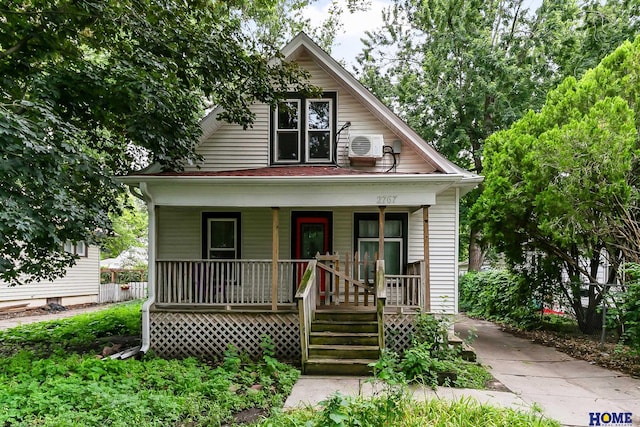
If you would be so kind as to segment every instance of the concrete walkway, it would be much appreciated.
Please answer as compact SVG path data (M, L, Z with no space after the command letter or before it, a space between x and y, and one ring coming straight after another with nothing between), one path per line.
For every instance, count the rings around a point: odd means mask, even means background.
M412 387L410 391L416 400L435 398L440 399L459 399L467 396L483 403L526 411L535 407L541 409L545 415L567 426L589 426L596 413L609 414L631 413L632 424L624 423L614 424L606 418L599 419L601 426L640 426L640 380L574 359L551 348L536 344L502 331L492 323L460 317L455 327L461 337L465 337L470 329L478 336L473 344L479 360L509 391L480 390L439 387L435 390L422 387ZM338 391L345 395L358 396L370 396L381 390L383 386L371 384L370 378L301 376L285 404L285 408L293 408L298 406L315 405Z
M568 426L589 426L593 419L593 425L598 425L595 421L596 414L631 413L632 426L640 426L640 381L618 372L605 369L571 357L552 348L533 343L528 340L519 338L503 331L494 323L461 317L454 327L461 337L465 337L469 330L475 331L477 338L472 345L476 351L479 361L489 368L494 377L529 406L535 404L543 410L546 415ZM626 423L614 424L605 416L600 425L630 425Z

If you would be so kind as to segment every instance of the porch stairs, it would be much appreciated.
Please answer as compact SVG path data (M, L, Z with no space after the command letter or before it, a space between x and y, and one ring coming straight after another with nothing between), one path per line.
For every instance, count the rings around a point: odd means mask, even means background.
M371 374L370 363L377 361L380 355L379 334L376 311L352 311L324 309L326 310L316 310L309 334L309 357L304 363L304 373L310 375L345 375L362 376Z

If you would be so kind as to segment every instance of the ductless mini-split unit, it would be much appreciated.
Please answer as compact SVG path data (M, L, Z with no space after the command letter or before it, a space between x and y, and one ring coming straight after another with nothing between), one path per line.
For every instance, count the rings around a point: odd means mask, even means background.
M355 135L351 137L349 148L349 159L380 159L383 155L384 140L383 135L377 134L371 134L369 135Z

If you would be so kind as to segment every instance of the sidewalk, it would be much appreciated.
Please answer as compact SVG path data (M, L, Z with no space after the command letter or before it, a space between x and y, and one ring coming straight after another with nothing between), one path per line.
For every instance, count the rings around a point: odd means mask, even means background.
M283 409L291 409L301 406L314 406L339 391L343 395L368 397L382 391L384 385L371 383L371 377L302 376L299 378L285 404ZM451 388L447 387L439 387L435 390L428 387L418 386L410 386L409 391L415 400L420 401L431 399L437 399L458 400L464 397L471 397L482 403L525 411L530 409L529 405L513 393L500 391Z
M71 317L79 314L103 310L112 306L113 304L110 303L106 304L95 305L79 308L70 308L64 311L48 312L42 314L18 317L12 317L4 319L0 319L0 330L3 330L26 324L61 319Z
M475 331L477 338L473 345L479 361L488 368L495 378L510 391L462 389L439 387L435 390L424 387L413 386L410 390L416 400L435 398L440 399L457 399L469 397L486 404L526 411L534 407L541 408L544 414L566 426L589 426L596 414L610 414L631 413L632 423L614 424L605 417L599 426L640 426L640 380L575 359L554 349L533 343L502 331L492 323L460 317L455 327L460 336L466 336L469 330ZM368 382L371 378L302 376L295 385L285 404L285 408L309 405L315 405L338 391L343 394L354 396L368 396L381 389Z
M474 330L478 337L472 344L481 363L489 368L494 377L528 405L537 404L549 418L555 419L568 426L588 426L597 413L604 414L632 413L632 426L640 426L640 380L618 372L602 368L585 361L577 360L552 348L533 343L502 331L499 326L489 322L461 317L454 327L460 336L466 336L468 330ZM629 424L615 424L610 422L599 423L604 426Z

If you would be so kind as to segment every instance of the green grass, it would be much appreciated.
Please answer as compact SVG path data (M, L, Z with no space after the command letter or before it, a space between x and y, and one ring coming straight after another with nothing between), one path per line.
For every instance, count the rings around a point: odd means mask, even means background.
M470 398L453 401L433 399L421 402L414 402L404 393L396 391L369 398L353 398L337 394L322 403L322 409L304 408L286 413L275 413L269 418L253 425L261 427L353 427L357 426L380 427L392 426L397 427L420 427L424 426L441 427L475 427L479 426L498 427L523 427L528 426L551 427L560 427L558 422L544 418L539 412L524 412L506 408L500 408L481 404Z
M9 356L20 350L27 350L43 356L61 351L82 353L97 349L109 342L103 338L124 335L140 335L141 327L141 302L130 302L128 303L118 304L101 311L82 314L68 318L50 321L45 321L23 325L0 332L0 356Z

